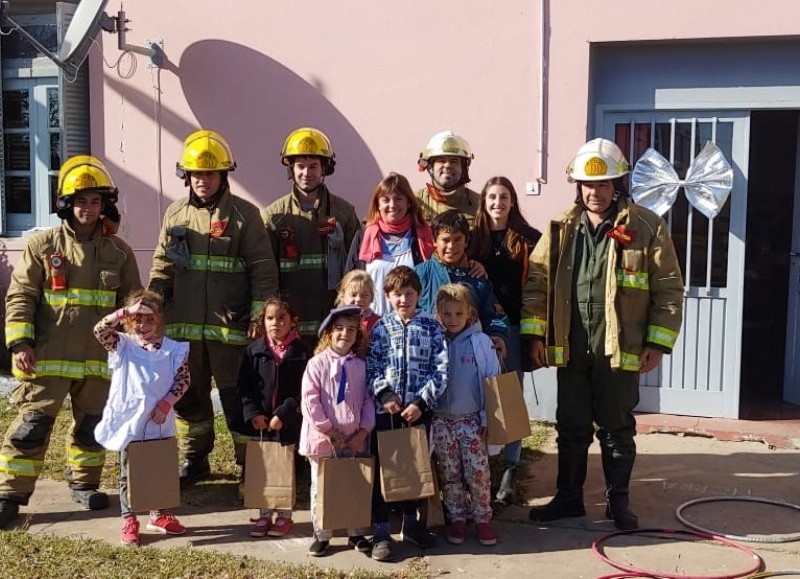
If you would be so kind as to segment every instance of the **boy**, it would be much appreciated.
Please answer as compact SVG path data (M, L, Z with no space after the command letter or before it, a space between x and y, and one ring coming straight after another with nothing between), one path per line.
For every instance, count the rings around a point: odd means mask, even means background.
M450 283L458 283L468 286L472 299L476 306L483 331L490 336L501 359L505 359L508 330L508 319L496 299L491 282L484 277L478 278L469 275L470 266L466 252L469 230L468 220L456 210L449 210L436 216L431 223L435 244L435 252L433 258L416 266L415 271L419 276L422 288L419 307L429 313L433 313L436 297L441 286Z
M429 429L433 409L446 388L448 376L448 355L442 328L431 315L417 308L421 287L419 278L410 267L399 266L387 274L384 285L384 291L392 309L379 320L373 329L367 361L367 379L376 401L377 415L371 446L376 456L376 472L378 472L380 457L377 451L377 432L401 427L405 421L408 425L423 424ZM379 561L391 560L391 541L388 519L388 509L382 495L380 485L376 484L373 491L373 508L374 532L372 558ZM422 501L409 501L400 504L403 514L402 539L423 548L434 546L434 538L417 518L417 509Z

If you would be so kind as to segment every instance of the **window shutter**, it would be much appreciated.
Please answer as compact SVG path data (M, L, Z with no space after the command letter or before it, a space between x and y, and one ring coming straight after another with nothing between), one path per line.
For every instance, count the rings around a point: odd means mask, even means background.
M59 69L59 93L61 98L60 115L60 120L62 135L62 163L71 156L91 153L90 138L89 82L88 61L85 61L79 70L75 79L70 78L63 70ZM56 2L56 14L58 26L58 41L60 45L77 8L78 4L63 2Z

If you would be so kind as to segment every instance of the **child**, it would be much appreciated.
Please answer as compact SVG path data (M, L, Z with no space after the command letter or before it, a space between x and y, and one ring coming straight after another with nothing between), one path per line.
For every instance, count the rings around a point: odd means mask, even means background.
M491 339L481 331L477 322L477 313L467 287L460 284L446 284L439 289L435 304L436 316L445 328L450 364L448 387L438 403L432 419L432 445L443 493L443 503L449 522L446 537L451 544L461 544L465 540L467 505L464 483L470 488L472 514L479 543L487 546L496 545L496 535L489 523L492 517L488 455L485 437L487 422L483 384L485 378L499 374L500 367Z
M421 288L419 277L408 266L400 266L387 273L384 290L393 311L384 315L373 328L367 363L367 378L375 398L377 411L375 432L401 427L403 423L430 425L431 413L447 385L448 362L446 346L441 326L431 315L416 308ZM391 560L391 541L388 518L388 509L381 492L380 484L375 484L373 494L374 532L372 558L379 561ZM400 504L403 514L402 540L424 548L433 546L434 538L417 518L417 510L424 501L409 501ZM378 472L380 459L377 444L377 434L372 435L372 448L376 456L376 472Z
M126 301L126 306L101 319L94 328L96 338L108 352L108 364L112 372L109 394L101 419L95 429L95 440L107 449L120 451L119 494L123 525L120 538L123 545L139 545L139 523L128 502L127 447L131 441L171 437L176 435L176 425L173 405L185 394L190 382L188 365L189 343L172 341L164 336L163 303L160 295L148 290L137 290ZM146 528L151 531L179 536L187 531L172 513L165 510L151 511ZM115 328L122 323L126 333L117 332Z
M361 309L357 306L346 306L331 310L319 329L320 340L303 376L301 408L304 420L300 440L299 453L308 457L311 464L310 506L315 539L308 550L309 555L319 557L326 555L329 547L331 532L320 527L316 515L316 497L319 459L334 456L350 456L366 454L368 437L375 425L375 409L371 394L366 383L366 367L363 359L365 338ZM372 548L364 536L368 530L348 530L348 545L366 554Z
M299 319L297 310L286 298L274 298L267 299L260 315L265 333L264 339L255 339L245 351L238 378L238 389L242 404L245 427L244 432L256 440L276 441L286 446L298 443L302 420L299 403L303 372L310 357L308 348L296 330ZM249 533L251 537L284 537L293 525L292 510L276 510L274 523L272 509L260 509L257 519L250 519L253 524Z
M432 220L431 227L434 235L435 251L433 258L416 266L415 270L421 280L422 288L419 307L433 314L434 303L440 287L448 283L458 283L466 285L470 290L484 332L490 336L501 358L505 358L506 344L508 333L508 319L497 302L491 282L484 277L471 277L470 272L470 261L467 256L466 251L469 232L469 225L465 217L454 208L438 215Z
M338 294L334 306L355 305L360 308L361 324L365 336L369 336L375 324L381 317L372 311L370 306L374 298L374 288L373 281L365 270L354 269L347 273L340 282L338 288Z

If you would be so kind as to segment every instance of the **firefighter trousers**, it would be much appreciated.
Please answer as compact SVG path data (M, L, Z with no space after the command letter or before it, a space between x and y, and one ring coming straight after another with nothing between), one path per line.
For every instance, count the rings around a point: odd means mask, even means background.
M67 437L67 465L66 476L70 487L77 490L98 489L105 459L105 449L96 442L94 428L100 420L109 393L109 380L100 377L89 376L79 380L59 377L44 377L21 382L10 397L10 402L18 408L18 414L7 430L0 454L0 498L11 499L23 505L27 504L43 467L45 454L49 444L55 420L68 394L71 401L73 421Z
M179 444L183 457L191 462L203 460L213 449L215 440L213 403L211 397L212 379L217 388L228 428L232 436L237 464L243 464L246 444L250 438L236 431L244 421L241 400L238 393L238 375L245 347L204 340L191 342L188 362L191 382L188 390L175 406Z

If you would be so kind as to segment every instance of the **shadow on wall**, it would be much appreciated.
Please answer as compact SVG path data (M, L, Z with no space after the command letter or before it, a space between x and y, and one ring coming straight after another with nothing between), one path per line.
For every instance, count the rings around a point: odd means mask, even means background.
M181 56L178 71L185 96L200 126L218 131L229 139L238 164L235 177L257 200L259 205L265 206L291 190L285 168L280 162L279 155L284 139L293 129L303 126L312 126L324 131L331 140L337 163L335 173L326 179L331 191L354 204L359 214L364 214L374 188L382 177L380 169L368 146L345 116L324 95L321 83L316 87L268 56L240 44L218 40L204 40L188 46Z

